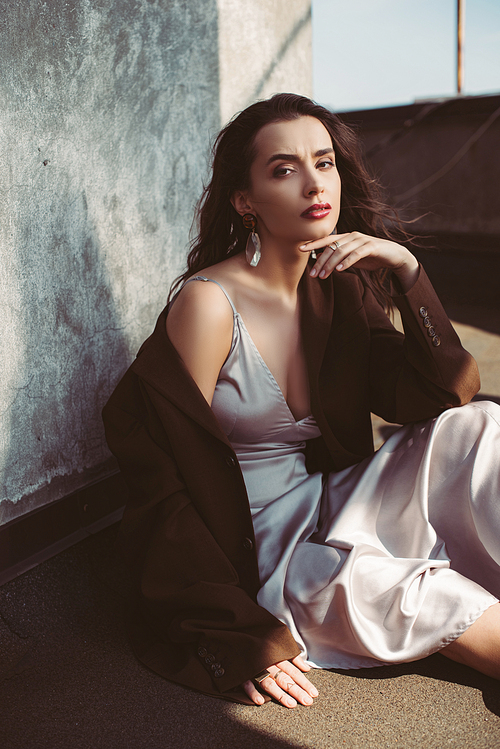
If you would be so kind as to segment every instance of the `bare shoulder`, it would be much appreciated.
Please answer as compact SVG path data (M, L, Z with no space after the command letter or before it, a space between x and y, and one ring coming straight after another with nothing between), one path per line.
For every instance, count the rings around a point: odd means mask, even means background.
M229 348L232 340L233 320L233 312L226 293L238 310L238 300L244 295L247 284L245 276L247 265L240 257L234 256L202 270L197 274L209 280L191 280L185 284L172 305L167 318L167 333L175 346L178 337L205 335L212 341L214 337L223 337Z
M222 289L216 283L194 280L185 285L173 303L166 320L167 333L172 343L183 360L188 370L208 402L211 403L212 397L220 370L230 350L233 330L233 311Z
M210 323L232 328L232 310L227 298L222 290L217 284L201 280L192 280L182 288L171 307L167 317L167 330L169 334L179 326L191 323L198 323L204 326Z

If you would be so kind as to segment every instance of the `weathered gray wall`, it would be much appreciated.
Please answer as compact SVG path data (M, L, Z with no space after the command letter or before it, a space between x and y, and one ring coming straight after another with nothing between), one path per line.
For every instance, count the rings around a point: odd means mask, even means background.
M109 473L113 468L103 437L100 410L115 383L131 360L165 302L170 283L183 267L194 206L205 174L208 144L225 118L254 99L281 89L310 93L311 80L309 0L279 2L231 0L26 0L17 4L0 1L0 294L1 314L0 363L0 524L53 501Z

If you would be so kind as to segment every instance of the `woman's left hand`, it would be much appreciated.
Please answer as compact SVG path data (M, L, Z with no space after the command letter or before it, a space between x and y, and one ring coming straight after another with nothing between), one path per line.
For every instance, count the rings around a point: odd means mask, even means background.
M418 275L418 261L406 248L392 241L366 235L356 231L348 233L332 235L301 245L300 249L304 252L310 252L314 250L323 250L310 272L311 277L327 278L335 270L340 272L354 266L366 270L375 270L387 268L393 271L397 276L404 291L412 287Z

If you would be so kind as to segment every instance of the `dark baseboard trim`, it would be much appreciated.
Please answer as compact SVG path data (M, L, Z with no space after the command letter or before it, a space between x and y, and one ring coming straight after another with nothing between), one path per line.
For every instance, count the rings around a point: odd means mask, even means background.
M0 527L0 586L90 535L120 520L127 495L125 484L119 472L73 493L59 500L13 520Z

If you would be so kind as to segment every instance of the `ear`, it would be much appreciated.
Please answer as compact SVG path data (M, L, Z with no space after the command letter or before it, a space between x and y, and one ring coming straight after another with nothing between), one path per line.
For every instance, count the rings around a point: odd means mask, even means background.
M246 194L240 191L237 191L231 196L230 201L231 203L239 215L243 216L245 213L249 213L254 212L247 198Z

